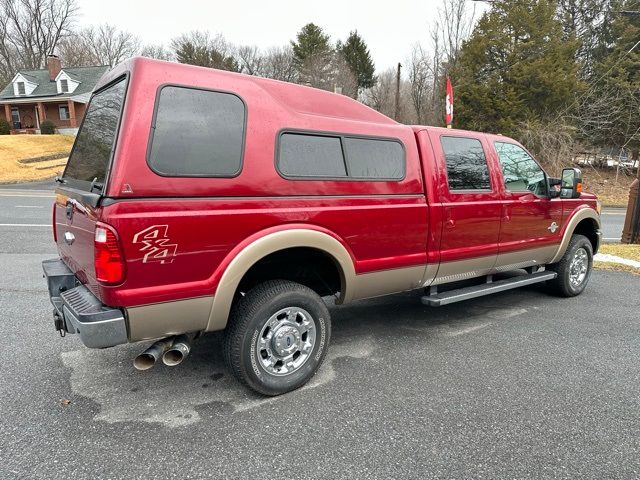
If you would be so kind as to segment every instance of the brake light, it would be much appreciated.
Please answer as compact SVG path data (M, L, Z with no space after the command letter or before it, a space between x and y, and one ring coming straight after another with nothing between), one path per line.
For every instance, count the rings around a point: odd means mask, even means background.
M52 215L52 221L53 235L54 243L57 243L57 238L56 219L56 204L55 200L53 204Z
M94 259L96 280L102 283L109 284L116 284L120 283L124 280L125 270L124 257L121 250L116 232L112 227L104 224L98 223L95 230L94 250L95 260Z

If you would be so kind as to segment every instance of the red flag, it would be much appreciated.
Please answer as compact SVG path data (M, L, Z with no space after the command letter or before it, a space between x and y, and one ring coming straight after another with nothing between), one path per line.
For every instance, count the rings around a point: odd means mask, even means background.
M445 108L446 114L446 124L448 128L452 127L453 118L454 114L454 96L453 87L451 83L450 78L447 77L446 88L446 104Z

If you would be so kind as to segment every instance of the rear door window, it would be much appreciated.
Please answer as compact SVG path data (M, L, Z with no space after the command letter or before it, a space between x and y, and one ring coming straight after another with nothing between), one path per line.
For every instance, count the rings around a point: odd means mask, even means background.
M126 84L126 78L123 78L107 88L95 94L91 99L64 172L63 177L69 185L80 189L89 190L92 182L105 183L113 151L125 96Z
M454 192L457 191L471 191L475 190L486 191L491 191L491 184L488 166L484 150L482 144L478 139L462 137L456 137L442 136L441 143L445 157L449 190Z
M164 176L192 177L234 177L241 171L244 144L246 111L244 102L235 94L177 86L163 86L158 97L152 130L148 160L150 167L157 173Z

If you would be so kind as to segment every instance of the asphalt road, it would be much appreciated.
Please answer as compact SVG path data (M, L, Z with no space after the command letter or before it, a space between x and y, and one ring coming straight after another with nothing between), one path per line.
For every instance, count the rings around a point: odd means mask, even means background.
M49 227L10 227L11 223L49 224L50 200L15 190L0 195L0 301L5 329L0 356L0 432L0 479L173 478L634 478L640 477L640 277L627 274L596 271L586 292L577 299L560 299L547 295L540 287L518 290L437 309L421 306L417 292L332 307L333 336L328 359L310 385L281 397L266 399L239 387L222 365L219 335L208 335L194 345L192 356L174 370L161 366L144 373L133 370L132 361L143 346L129 345L103 350L86 350L75 336L60 338L54 330L39 262L55 255Z

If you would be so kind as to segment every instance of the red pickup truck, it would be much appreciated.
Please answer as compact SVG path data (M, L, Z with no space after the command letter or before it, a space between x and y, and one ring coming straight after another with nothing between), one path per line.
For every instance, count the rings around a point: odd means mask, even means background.
M503 136L450 129L402 125L347 97L293 84L192 66L135 58L112 69L97 85L58 187L53 212L54 234L60 258L43 262L58 331L78 334L87 347L102 348L130 342L157 340L134 361L138 369L150 368L159 358L174 366L188 354L193 339L204 332L224 331L224 354L230 370L242 383L264 394L275 395L300 387L316 372L327 351L331 334L330 315L322 296L334 296L337 303L424 288L423 304L437 306L543 281L564 297L580 294L586 286L600 239L599 203L594 195L582 193L580 170L566 168L561 179L551 179L519 143Z

